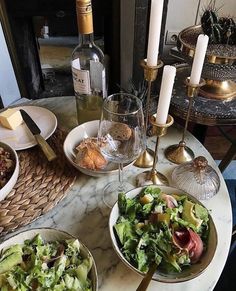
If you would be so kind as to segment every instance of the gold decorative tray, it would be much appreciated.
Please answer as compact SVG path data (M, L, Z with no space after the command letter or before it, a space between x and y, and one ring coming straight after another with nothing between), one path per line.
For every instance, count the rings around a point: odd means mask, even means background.
M236 85L235 81L236 77L236 45L218 44L208 44L206 55L206 59L203 66L202 77L205 79L206 83L203 87L200 88L200 92L202 96L210 99L223 100L230 100L236 97ZM179 50L183 55L187 62L191 65L195 51L198 35L203 33L200 25L189 27L180 32L178 37L177 46Z
M208 44L207 52L206 53L208 62L214 64L232 64L236 59L236 46L232 45L218 44ZM199 25L195 26L191 26L181 31L178 37L177 45L178 49L186 55L192 57L193 57L197 41L199 34L203 33L201 26L202 25Z

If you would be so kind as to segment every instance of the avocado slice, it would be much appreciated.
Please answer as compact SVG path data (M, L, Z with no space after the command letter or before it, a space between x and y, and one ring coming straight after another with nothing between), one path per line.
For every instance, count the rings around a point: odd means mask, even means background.
M18 253L22 253L22 248L19 244L15 244L17 245L14 245L7 249L3 251L3 253L0 259L0 262L6 257L13 253L20 252Z
M195 216L194 211L195 204L188 200L185 200L183 207L182 218L188 222L192 224L197 228L199 228L201 225L203 221Z
M13 267L16 265L20 264L22 261L22 252L15 252L11 254L3 259L0 263L0 274L1 274L8 271Z

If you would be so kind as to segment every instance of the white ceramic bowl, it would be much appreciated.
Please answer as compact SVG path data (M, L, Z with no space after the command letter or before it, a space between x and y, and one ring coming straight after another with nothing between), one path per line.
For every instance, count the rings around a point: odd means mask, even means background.
M152 280L168 283L176 283L186 281L194 278L201 274L207 267L210 263L214 256L217 244L217 234L215 226L211 216L209 216L209 233L207 249L202 255L200 260L196 263L192 265L188 268L179 273L171 273L169 274L161 272L156 271L153 276ZM116 252L122 261L131 269L137 273L144 276L145 274L141 272L132 265L126 259L123 255L118 244L114 230L114 226L119 216L119 212L118 203L116 202L111 211L109 221L109 229L113 247ZM176 188L169 187L165 186L160 186L156 185L158 186L153 186L161 189L164 193L169 194L183 194L187 195L190 200L203 206L204 205L192 196ZM140 187L127 192L126 195L130 198L132 198L139 194L144 187Z
M61 241L72 238L77 238L72 235L64 231L51 228L37 228L35 229L27 230L19 233L9 238L0 244L0 252L1 254L1 250L10 247L11 245L18 244L23 244L25 240L34 238L37 234L40 234L45 242L55 241L56 240ZM88 249L84 244L80 242L80 246L81 254L84 257L91 257L93 262L91 270L89 276L92 282L92 291L97 291L98 289L98 280L97 271L94 259L92 255Z
M14 161L15 165L13 172L10 178L6 184L0 190L0 201L4 199L10 192L16 183L19 173L19 162L18 157L16 152L12 147L5 143L0 142L0 147L4 148L6 150L11 153L11 157Z
M96 137L98 132L99 122L99 120L93 120L95 121L90 121L80 125L71 130L68 134L64 142L64 146L63 147L65 155L68 161L77 169L83 173L90 176L99 177L105 175L117 174L118 172L118 164L108 162L107 166L103 169L99 170L93 170L81 167L76 163L75 162L76 155L76 151L75 149L78 144L83 141L83 139L90 137ZM124 165L124 169L133 164L131 163Z

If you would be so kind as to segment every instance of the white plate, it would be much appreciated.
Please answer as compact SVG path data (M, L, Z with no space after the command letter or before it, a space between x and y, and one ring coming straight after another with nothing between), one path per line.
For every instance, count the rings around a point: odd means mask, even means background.
M25 123L24 122L14 130L10 130L0 125L0 140L7 143L11 146L16 150L20 150L29 148L34 146L37 144L35 138L29 130ZM57 118L52 112L47 109L42 107L32 106L20 106L15 109L22 109L26 111L31 117L39 127L41 131L41 135L47 140L54 132L57 126Z

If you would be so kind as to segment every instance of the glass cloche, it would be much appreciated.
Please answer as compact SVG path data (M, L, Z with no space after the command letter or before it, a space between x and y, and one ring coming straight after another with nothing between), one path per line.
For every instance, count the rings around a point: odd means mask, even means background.
M198 199L203 200L208 199L215 195L218 191L220 186L220 180L218 175L216 171L212 167L208 165L208 162L204 156L198 156L193 161L182 164L176 167L172 173L172 180L174 185L178 188L190 194Z

